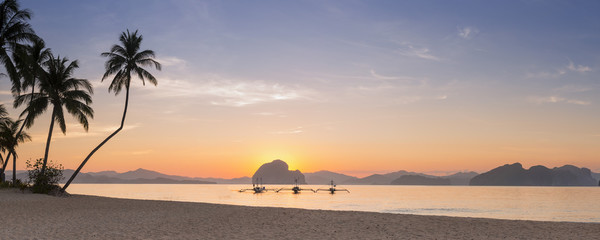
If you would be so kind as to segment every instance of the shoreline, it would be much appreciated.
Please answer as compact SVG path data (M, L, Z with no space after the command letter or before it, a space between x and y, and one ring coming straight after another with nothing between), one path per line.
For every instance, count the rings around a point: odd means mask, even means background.
M265 239L416 239L474 239L505 238L554 239L595 238L600 235L600 223L560 222L456 217L349 211L314 210L290 208L242 206L206 203L151 200L141 200L101 197L85 195L72 195L68 197L58 197L20 192L16 190L1 189L0 194L0 217L5 220L0 233L0 238L16 239L27 238L58 239L62 238L95 239Z

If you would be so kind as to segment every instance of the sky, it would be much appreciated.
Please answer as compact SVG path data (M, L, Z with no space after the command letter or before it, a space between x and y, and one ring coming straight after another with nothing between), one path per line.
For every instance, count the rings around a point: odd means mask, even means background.
M153 49L163 66L162 71L150 70L158 80L158 86L144 85L134 78L125 128L96 153L84 168L84 172L108 170L125 171L143 168L170 174L197 177L230 177L250 176L262 164L277 159L285 160L291 168L307 172L327 170L358 176L404 170L442 175L459 171L484 172L503 164L519 162L526 167L537 165L555 167L570 164L600 172L600 5L597 1L236 1L141 1L56 1L26 0L20 4L34 13L30 23L54 54L78 60L80 65L74 76L88 79L94 86L93 107L96 113L87 133L72 118L68 119L66 135L55 129L49 158L73 170L94 147L119 126L125 97L108 92L109 79L102 82L105 58L99 56L117 42L121 31L137 29L143 36L142 49ZM28 130L34 139L19 146L19 169L24 168L24 160L43 157L50 119L47 112ZM8 106L13 105L8 78L0 80L0 102ZM16 117L23 109L10 109L11 116Z

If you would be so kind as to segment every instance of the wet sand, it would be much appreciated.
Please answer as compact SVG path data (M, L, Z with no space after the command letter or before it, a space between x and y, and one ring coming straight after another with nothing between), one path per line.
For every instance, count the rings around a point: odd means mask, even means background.
M0 231L0 239L596 239L600 237L600 223L583 223L549 222L429 216L343 211L332 211L240 206L198 203L120 199L79 195L60 197L26 193L15 190L0 189L0 217L2 224Z

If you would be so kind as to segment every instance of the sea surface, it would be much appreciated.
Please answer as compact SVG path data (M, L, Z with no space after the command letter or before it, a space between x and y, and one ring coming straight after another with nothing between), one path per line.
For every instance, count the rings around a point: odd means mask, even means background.
M388 213L447 216L529 220L580 222L600 222L600 187L509 187L487 186L385 186L359 185L337 186L348 189L351 193L341 192L332 195L327 192L312 193L308 191L295 194L289 191L259 193L245 192L241 193L237 190L253 187L251 185L203 184L72 184L69 188L69 193L121 198L213 203L252 206L279 207L328 210L345 210ZM278 189L291 186L267 185L266 188ZM327 188L329 186L307 185L302 188Z

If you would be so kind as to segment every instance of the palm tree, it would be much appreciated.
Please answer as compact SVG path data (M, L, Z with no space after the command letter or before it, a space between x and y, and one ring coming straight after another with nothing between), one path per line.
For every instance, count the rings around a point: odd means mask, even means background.
M13 58L15 62L16 68L18 71L18 75L22 77L23 81L20 85L22 89L31 88L31 94L35 93L35 86L39 76L43 70L42 67L43 62L47 61L51 53L49 48L45 48L45 42L40 38L32 39L32 45L19 45L13 54ZM17 136L16 140L25 126L27 121L31 121L27 115L24 123L20 128L15 136ZM0 174L4 172L6 166L6 162L0 172ZM12 152L8 152L7 159L10 159Z
M151 50L147 50L139 51L142 39L142 35L138 35L138 31L131 33L128 31L122 33L119 39L122 45L113 45L110 51L102 53L101 56L110 58L105 62L105 72L103 76L102 81L112 75L115 75L109 87L109 92L113 91L117 96L124 87L126 91L125 105L121 122L120 127L111 134L95 148L90 153L79 166L61 190L64 192L92 155L123 128L127 111L132 74L136 74L144 86L146 80L156 86L157 82L156 78L142 67L153 67L160 71L162 66L154 59L156 54Z
M19 44L20 43L29 41L38 38L27 21L31 18L31 12L27 9L21 10L19 4L16 0L6 0L0 3L0 63L3 64L12 82L14 92L20 92L20 85L18 73L10 57L9 52L14 51Z
M0 145L3 145L6 150L10 153L12 153L13 159L13 183L17 182L16 181L16 160L17 156L16 149L19 143L21 143L32 139L26 132L22 132L19 134L17 134L20 125L23 120L12 121L11 119L7 119L4 121L0 122ZM10 154L5 161L8 162L10 158Z
M62 132L66 135L66 126L63 108L82 124L84 129L87 131L89 126L88 121L88 117L93 118L93 109L89 106L92 102L91 95L93 92L92 86L87 79L78 79L72 77L74 70L79 67L76 60L68 64L69 60L67 58L55 57L50 53L49 60L43 64L46 69L41 74L39 80L39 92L22 95L18 96L15 100L15 106L19 106L25 103L29 103L21 114L21 116L27 114L28 118L26 119L24 124L29 127L34 123L34 119L46 111L51 104L52 106L52 115L46 145L42 168L39 174L44 175L47 163L50 145L55 121L57 121Z

